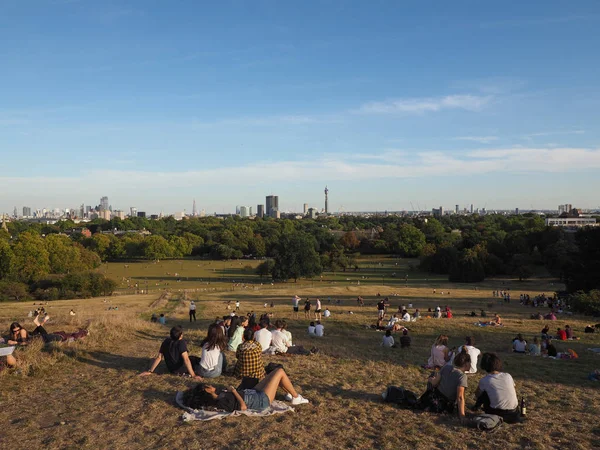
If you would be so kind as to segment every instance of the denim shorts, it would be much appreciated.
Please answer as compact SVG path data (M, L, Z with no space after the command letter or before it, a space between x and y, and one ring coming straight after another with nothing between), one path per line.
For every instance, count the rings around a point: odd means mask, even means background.
M249 410L259 411L263 411L270 407L270 401L268 396L264 392L251 389L246 389L243 394L243 398L246 405Z

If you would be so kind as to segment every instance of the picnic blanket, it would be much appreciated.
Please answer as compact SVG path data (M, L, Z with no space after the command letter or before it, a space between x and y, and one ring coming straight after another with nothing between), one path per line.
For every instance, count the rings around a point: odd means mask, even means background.
M587 350L592 352L595 353L600 354L600 348L587 348Z
M184 405L183 402L183 391L178 391L175 400L178 406L185 410L182 416L183 422L195 421L193 420L207 421L217 419L221 419L232 416L239 416L241 415L257 417L266 417L276 414L280 414L288 412L294 412L294 408L283 402L274 400L269 408L260 412L250 410L229 412L209 410L195 410Z

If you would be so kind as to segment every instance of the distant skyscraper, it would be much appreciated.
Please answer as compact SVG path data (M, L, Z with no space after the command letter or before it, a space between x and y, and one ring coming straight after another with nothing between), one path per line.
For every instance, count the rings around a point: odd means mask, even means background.
M327 216L328 212L328 193L329 191L326 185L324 192L325 196L325 213Z
M570 204L564 204L558 206L558 212L559 214L566 213L570 213L572 209L572 205Z
M240 206L239 209L239 215L242 217L248 217L248 208L245 206Z
M130 217L137 217L137 208L135 207L130 207Z
M258 205L257 206L257 217L262 218L264 217L264 213L265 213L264 209L264 205L260 204Z
M470 212L472 215L474 211L474 207L472 203L470 206Z
M519 215L519 208L515 208L515 214L518 215Z
M459 214L459 205L457 205L459 204L455 205L455 213L458 214Z
M197 216L197 208L195 199L194 198L193 203L192 216L195 217Z
M236 209L235 212L236 210L235 214L237 215L240 215L241 213L241 209L239 205L236 205Z
M275 216L273 214L274 211L279 211L278 196L271 195L266 197L266 215L271 217Z
M107 196L103 196L100 200L100 210L109 210L109 201Z
M248 208L248 214L250 217L253 216L253 208L254 207L250 206Z
M31 215L32 212L30 207L23 207L23 217L31 217L32 213Z
M146 212L140 211L138 212L137 213L137 217L144 218L146 218Z
M306 203L304 203L303 208L303 214L306 215L307 215L308 211L308 204Z

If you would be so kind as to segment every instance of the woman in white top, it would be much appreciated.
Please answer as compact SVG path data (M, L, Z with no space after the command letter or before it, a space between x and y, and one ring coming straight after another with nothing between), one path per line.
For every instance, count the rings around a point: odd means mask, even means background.
M477 372L477 364L478 358L481 353L481 351L474 346L474 338L471 336L466 336L466 343L464 346L468 353L470 357L471 361L471 366L469 370L464 372L468 374L473 374ZM457 350L458 355L462 350L463 346L460 346Z
M227 339L225 335L223 327L215 323L209 326L207 337L201 342L202 352L200 366L200 376L207 378L214 378L219 376L226 370L226 360L223 352L227 347Z
M506 423L514 423L520 421L520 410L516 393L514 380L510 374L502 372L502 362L495 353L483 353L481 360L481 368L487 372L488 374L480 380L476 393L477 399L475 410L482 406L486 414L493 414L501 416Z
M448 342L448 336L444 335L440 335L436 340L431 349L431 354L427 364L425 368L431 369L438 368L438 369L445 365L450 359L449 350L447 346Z

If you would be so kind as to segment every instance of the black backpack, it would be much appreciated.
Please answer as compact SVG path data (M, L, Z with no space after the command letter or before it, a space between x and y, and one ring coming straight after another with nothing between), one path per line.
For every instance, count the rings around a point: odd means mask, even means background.
M416 404L418 399L415 393L409 390L405 389L401 387L393 386L389 386L385 392L382 395L384 402L397 404L401 407L406 408L412 408Z

